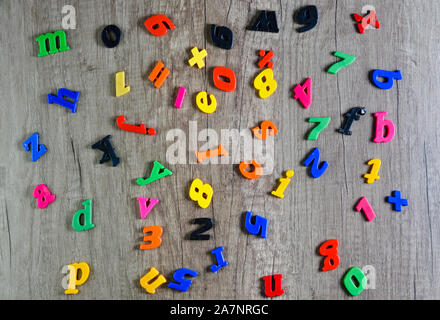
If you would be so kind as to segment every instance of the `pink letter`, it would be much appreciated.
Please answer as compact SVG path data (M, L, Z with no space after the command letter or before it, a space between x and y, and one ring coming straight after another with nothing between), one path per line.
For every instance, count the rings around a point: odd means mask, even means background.
M49 188L45 185L43 184L39 184L41 185L36 186L33 191L33 197L37 199L37 206L41 209L42 209L46 208L49 204L55 200L56 196L50 192Z
M177 97L175 103L175 107L180 109L182 105L183 101L186 91L187 90L183 87L179 87L179 89Z
M139 202L139 204L141 219L145 219L152 209L159 201L159 199L148 198L138 197L137 199ZM146 205L147 203L148 200L149 202L148 206Z
M374 219L376 215L375 214L368 201L366 197L362 197L356 206L355 210L359 212L362 210L364 213L367 220L370 221Z
M395 133L395 129L394 124L392 121L383 119L387 116L387 112L377 112L373 114L376 118L376 126L375 137L373 141L376 143L387 142L391 141L393 138ZM387 134L388 135L384 136L384 130L385 126L387 129Z

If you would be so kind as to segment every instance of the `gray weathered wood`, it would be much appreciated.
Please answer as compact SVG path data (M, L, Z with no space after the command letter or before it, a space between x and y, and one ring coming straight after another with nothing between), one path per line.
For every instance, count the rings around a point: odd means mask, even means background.
M437 214L440 172L438 120L440 96L438 20L440 5L437 1L337 1L312 1L319 9L319 23L311 32L297 33L292 13L311 1L263 1L187 0L151 1L7 1L0 1L0 18L3 23L0 33L0 91L2 110L0 121L0 299L262 299L263 276L282 272L285 294L277 299L351 299L340 283L348 267L372 265L377 273L376 289L364 291L357 299L440 299L440 221ZM188 121L197 121L198 129L213 128L219 135L222 129L250 129L263 120L271 120L278 126L273 173L252 181L243 178L234 164L167 164L166 152L171 143L165 139L168 131L178 127L188 135ZM37 35L61 29L61 8L65 3L76 7L77 30L66 30L70 51L38 59ZM138 281L153 265L170 281L175 270L184 266L200 272L187 294L161 287L155 295L148 295ZM279 88L266 100L259 99L251 83L259 71L257 65L259 49L274 50L274 72ZM61 268L68 263L86 261L91 267L90 277L76 297L63 295ZM319 272L322 259L316 252L320 244L330 238L339 238L341 264L335 271ZM385 111L396 126L396 137L389 143L373 144L373 112ZM351 16L368 3L376 7L381 29L358 34ZM280 32L276 34L245 30L259 9L276 10ZM209 209L200 209L188 196L189 185L196 176L214 187L214 197ZM47 104L46 96L62 87L82 92L76 115L61 106ZM72 216L87 198L93 198L94 230L76 233L71 226ZM242 231L243 214L248 210L269 219L269 237L264 240ZM402 71L403 78L389 91L375 89L367 75L375 68ZM234 31L234 48L228 51L213 46L208 36L207 24L226 25ZM237 74L237 90L229 93L219 91L212 84L212 67L227 66ZM160 13L170 17L177 27L162 38L151 36L142 24L147 17ZM331 168L320 178L312 179L301 162L316 145ZM108 134L122 162L116 167L98 163L102 153L92 149L91 145ZM160 225L164 227L163 244L155 250L139 251L143 226ZM186 236L196 228L189 222L196 217L212 217L216 222L209 241L189 241ZM309 77L313 79L313 105L306 110L292 98L292 88ZM353 125L353 136L337 134L346 110L364 105L369 113ZM20 144L36 131L49 151L34 164ZM144 123L159 131L153 138L123 131L116 127L115 118L122 113L129 123ZM140 188L134 179L147 176L155 159L173 170L173 175ZM109 50L99 41L100 29L109 24L117 24L124 31L120 46ZM45 183L58 198L46 210L37 209L32 193L34 186ZM204 90L217 96L217 111L207 116L195 107L195 93ZM305 120L312 116L331 116L331 123L315 142L304 138L312 126ZM334 76L325 71L334 62L333 51L343 51L358 57L354 63ZM159 59L172 71L159 91L146 78ZM207 270L214 260L209 251L223 245L229 265L216 274ZM367 196L378 217L370 223L353 209L360 196ZM269 195L287 169L296 170L283 200ZM381 158L380 180L369 186L361 176L370 169L365 163L373 157ZM205 69L189 68L190 49L195 46L208 50ZM384 199L397 188L411 204L398 214ZM138 196L161 199L146 220L139 219ZM114 74L124 70L131 93L115 98ZM188 91L181 111L173 106L178 87L183 85Z

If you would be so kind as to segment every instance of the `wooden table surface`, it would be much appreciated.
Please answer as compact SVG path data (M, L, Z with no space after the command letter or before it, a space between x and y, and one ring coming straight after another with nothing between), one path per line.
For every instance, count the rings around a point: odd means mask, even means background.
M437 1L324 0L272 1L180 0L158 1L20 1L0 0L1 37L0 58L1 133L0 142L0 299L264 299L263 275L282 274L285 294L277 299L440 299L440 248L439 189L439 147L440 39L437 27L440 5ZM172 129L181 129L188 139L190 124L197 123L197 132L209 128L220 134L222 129L251 129L264 120L272 120L280 131L274 138L273 172L251 181L242 177L236 164L169 164L166 154L173 142L165 138ZM62 7L68 3L76 8L77 29L66 31L69 51L38 58L37 35L62 29ZM153 266L171 282L174 271L185 266L198 272L189 291L184 293L161 286L154 295L147 294L138 281ZM251 83L258 73L259 49L275 51L273 71L279 88L268 99L260 99ZM352 298L341 283L349 267L371 265L376 270L376 287ZM62 266L82 260L90 264L90 277L75 296L64 295ZM384 111L395 125L397 133L390 143L374 143L374 113ZM320 272L323 257L316 250L328 239L339 239L340 266L334 271ZM308 32L298 33L293 17L295 10L314 3L319 11L319 24ZM208 209L201 209L188 195L189 185L195 177L211 185L215 193ZM254 20L258 10L275 10L280 33L268 33L245 30ZM375 7L381 28L359 34L352 16L368 4ZM47 94L55 94L59 87L81 92L77 113L47 102ZM93 229L79 233L72 228L72 217L86 199L93 199ZM237 77L236 91L223 92L213 86L212 71L216 65L233 69ZM389 90L379 90L368 78L373 69L401 70L403 77ZM146 18L156 14L166 14L177 27L162 37L155 37L142 25ZM243 227L244 213L248 210L269 220L267 239L248 234ZM208 31L210 23L231 28L235 44L230 51L213 46ZM321 178L313 179L302 162L315 146L330 166ZM160 225L164 230L161 247L151 250L139 250L143 226ZM190 221L203 216L216 221L209 241L190 241L187 236L197 228ZM98 164L103 153L90 146L109 134L121 164ZM307 110L293 97L292 88L309 77L313 79L313 103ZM154 137L119 130L114 121L118 115L126 115L128 123L143 123L158 130ZM102 28L116 23L123 31L121 43L111 50L99 40ZM136 179L147 175L157 160L174 174L145 186L136 185ZM338 133L347 111L358 106L366 107L368 113L352 125L353 136ZM48 151L34 163L29 152L24 151L22 143L36 131ZM162 87L157 90L146 77L159 59L172 71ZM205 114L195 106L195 95L201 90L216 95L218 106L213 114ZM31 193L38 184L46 184L57 199L45 209L39 209ZM338 60L332 55L336 50L357 56L355 63L333 75L325 70ZM312 126L308 117L331 116L330 123L315 142L305 139ZM296 172L282 199L269 195L286 169ZM362 176L371 168L365 163L372 158L381 158L380 180L368 185ZM140 219L137 196L161 199L145 220ZM367 197L377 216L371 223L353 208L362 196ZM206 65L202 70L188 65L193 46L207 49ZM124 71L131 91L122 97L115 97L115 72ZM215 274L208 267L216 262L210 251L222 245L228 265ZM385 198L398 189L410 204L397 213ZM179 85L188 91L181 110L173 107ZM195 151L187 144L187 158ZM206 143L199 139L197 148Z

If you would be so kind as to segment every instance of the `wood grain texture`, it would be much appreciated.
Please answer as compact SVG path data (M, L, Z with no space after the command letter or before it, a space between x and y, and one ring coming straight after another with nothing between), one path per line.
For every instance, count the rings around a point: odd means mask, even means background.
M311 1L227 1L223 0L113 1L4 1L0 1L0 19L4 22L0 32L0 89L2 115L0 119L0 299L263 299L263 276L282 272L285 294L277 299L352 299L342 286L342 278L350 266L373 265L377 272L376 290L366 290L355 299L440 299L440 248L439 191L439 130L440 78L438 74L440 41L436 26L440 12L440 3L435 1L315 0L319 13L319 23L311 32L297 33L292 13ZM252 181L242 178L235 164L167 164L166 152L172 141L165 141L168 130L179 128L189 135L189 121L197 121L198 129L251 129L264 119L278 124L273 173ZM70 51L38 59L37 35L61 29L63 4L71 4L76 8L77 30L66 30ZM152 296L139 286L140 278L154 265L169 281L177 268L186 267L200 272L187 294L162 287ZM272 49L277 90L269 99L260 100L251 83L259 71L257 54L259 49ZM89 262L91 274L77 296L65 296L61 285L63 265L81 261ZM373 112L385 111L396 126L396 137L389 143L373 144ZM319 272L322 259L316 252L320 244L331 238L339 239L341 263L335 271ZM60 106L47 104L46 96L62 87L82 92L76 115ZM351 16L367 4L375 6L382 28L359 34ZM200 209L188 196L189 184L196 177L213 186L214 198L208 209ZM274 34L246 30L258 10L276 10L280 33ZM242 231L243 214L248 210L269 219L268 239L257 238ZM375 89L367 75L375 68L402 71L403 78L389 91ZM235 92L221 92L212 85L212 68L225 65L235 71L238 83ZM93 198L94 229L82 233L72 230L72 216L88 198ZM228 26L234 33L234 48L228 51L214 47L208 36L208 23ZM177 27L163 37L153 37L142 24L147 17L160 13L169 16ZM315 181L301 162L314 147L320 147L322 158L331 164L327 172ZM109 134L121 162L117 167L98 163L102 153L92 149L91 145ZM160 225L164 227L163 244L156 250L140 251L143 226ZM186 238L197 227L189 222L200 216L216 220L210 241L191 241ZM346 111L357 106L366 106L368 114L354 124L352 137L337 133ZM20 144L36 131L49 151L34 164ZM313 78L313 104L306 110L293 98L292 88L309 77ZM145 123L159 132L153 137L124 132L116 127L115 118L122 113L129 123ZM173 171L173 175L141 188L134 179L147 176L155 159ZM105 48L99 38L103 26L116 23L123 31L122 42L114 49ZM37 209L32 193L34 186L45 183L58 198L46 210ZM216 94L218 110L210 115L200 112L194 104L196 93L203 90ZM306 119L315 116L331 116L330 126L321 133L317 142L304 139L311 126ZM334 76L325 71L335 61L334 50L356 55L357 61ZM146 78L160 59L172 72L159 91ZM285 170L295 169L295 175L282 200L269 195ZM370 169L365 163L373 157L381 158L380 180L369 186L361 176ZM353 209L361 196L367 196L376 213L376 220L368 222ZM208 50L205 69L191 68L187 63L192 46ZM410 203L401 213L394 212L384 198L397 188ZM161 199L146 220L139 219L138 196ZM223 245L228 266L215 274L207 270L215 262L210 250ZM131 93L115 98L114 75L124 70ZM179 85L188 89L181 111L173 106Z

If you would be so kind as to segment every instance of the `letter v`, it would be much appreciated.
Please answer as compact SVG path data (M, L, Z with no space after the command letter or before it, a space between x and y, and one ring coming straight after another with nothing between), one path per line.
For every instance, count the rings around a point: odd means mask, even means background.
M138 197L137 199L139 202L139 206L141 219L145 219L153 208L159 201L159 199L147 198L142 197ZM147 207L147 203L148 201L148 205Z
M172 175L172 173L169 169L165 168L162 164L157 161L154 161L154 165L149 177L145 179L141 178L136 179L137 184L143 186L169 175Z

